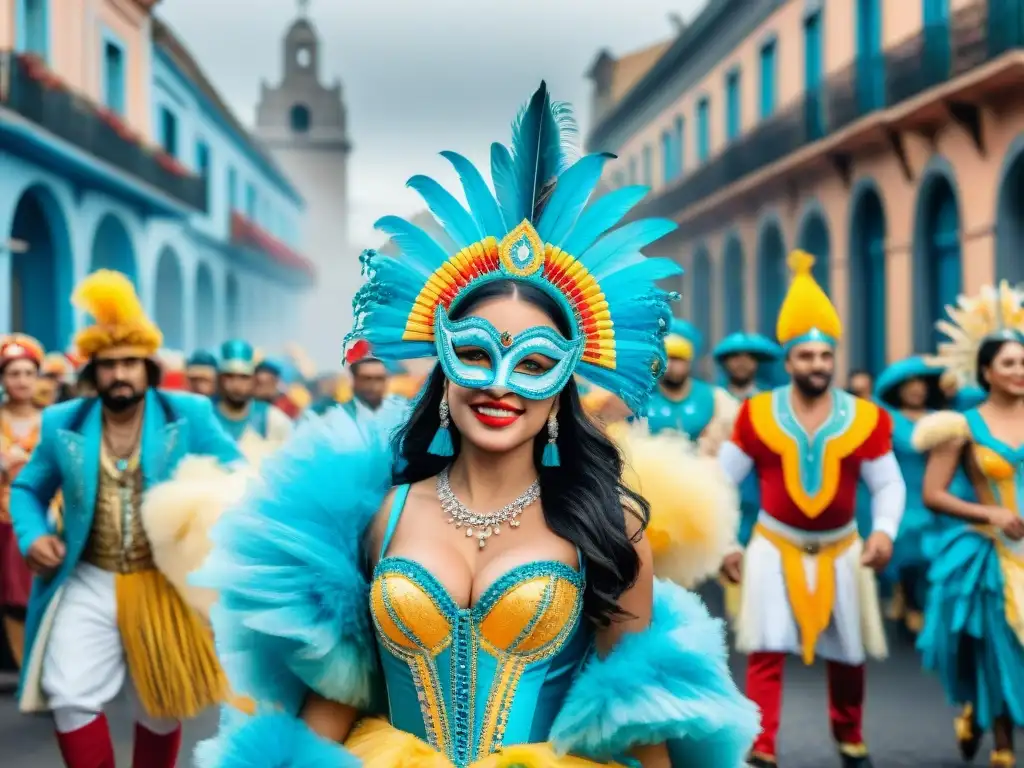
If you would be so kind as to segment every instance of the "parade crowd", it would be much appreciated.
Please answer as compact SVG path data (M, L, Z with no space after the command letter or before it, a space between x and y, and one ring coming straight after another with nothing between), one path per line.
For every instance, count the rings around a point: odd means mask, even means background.
M204 768L651 766L725 768L777 766L786 658L823 663L831 733L842 768L884 767L863 736L867 659L887 657L886 617L901 624L959 712L949 740L969 762L990 737L990 766L1015 766L1014 733L1024 721L1024 295L1005 283L960 300L938 324L948 340L931 354L895 362L876 378L855 370L844 389L834 379L844 329L830 299L813 279L811 254L790 254L791 281L773 340L751 332L728 335L706 354L701 332L670 309L673 296L656 285L679 271L671 262L636 257L675 225L652 219L613 228L640 196L629 187L588 202L605 157L565 160L564 113L542 85L514 124L512 153L496 144L494 197L466 158L446 152L465 184L466 210L438 186L419 186L459 251L450 253L409 223L390 216L380 225L404 250L398 258L366 253L367 277L340 370L319 376L297 346L268 357L241 338L189 356L167 350L126 277L104 270L86 277L72 298L94 321L78 333L72 353L49 351L21 333L0 340L0 603L10 664L20 669L19 708L52 713L59 749L68 768L114 768L105 705L127 688L136 708L133 768L172 768L179 759L182 722L215 705L222 708L221 732L194 755ZM721 630L697 595L719 595L735 650L746 656L745 677L733 684ZM408 374L401 361L437 360L424 375ZM532 172L501 176L525 157Z

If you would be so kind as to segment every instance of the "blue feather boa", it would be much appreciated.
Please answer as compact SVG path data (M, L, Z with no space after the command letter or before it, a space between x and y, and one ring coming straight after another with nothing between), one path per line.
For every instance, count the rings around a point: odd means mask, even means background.
M194 755L196 768L359 768L361 762L339 745L314 734L301 720L283 713L274 713L250 718L243 716L236 720L229 715L222 719L222 734L218 739L200 743Z
M378 665L368 607L369 588L361 547L363 534L391 486L392 457L386 428L358 423L342 408L303 422L293 439L261 465L261 477L238 507L225 513L211 531L214 548L204 567L191 578L194 584L216 590L220 597L210 614L220 659L235 694L253 698L262 712L269 707L296 714L308 689L365 712L373 711L379 686Z
M593 658L577 677L552 728L550 738L560 753L573 753L601 760L625 755L638 746L668 743L673 767L735 768L745 765L745 757L759 729L759 710L738 691L729 673L723 623L711 617L699 598L680 587L661 580L655 582L654 611L648 630L623 636L606 658Z

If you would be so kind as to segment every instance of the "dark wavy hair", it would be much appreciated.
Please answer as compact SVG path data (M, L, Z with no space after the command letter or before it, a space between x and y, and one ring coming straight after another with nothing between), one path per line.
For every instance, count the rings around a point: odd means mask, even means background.
M571 380L559 395L559 468L543 467L541 457L548 438L544 429L534 439L534 460L539 476L543 509L548 528L580 549L586 572L586 584L583 599L583 615L598 628L629 615L618 606L618 599L637 579L640 563L626 525L625 513L636 519L641 533L649 519L649 502L622 484L622 459L617 448L583 410L575 382ZM439 425L439 407L446 379L439 365L434 368L408 422L395 434L394 445L398 458L395 484L415 483L438 475L452 460L430 454L427 449ZM483 285L464 298L451 313L452 319L462 318L490 299L514 296L535 306L550 317L564 336L570 337L569 322L556 302L539 288L510 281L497 281ZM453 423L451 430L456 457L460 448L461 437Z
M984 340L977 352L976 367L976 377L978 385L986 392L990 392L991 386L985 378L985 373L992 365L994 361L1005 345L1013 343L1020 344L1021 342L1014 339L1002 337L995 337Z

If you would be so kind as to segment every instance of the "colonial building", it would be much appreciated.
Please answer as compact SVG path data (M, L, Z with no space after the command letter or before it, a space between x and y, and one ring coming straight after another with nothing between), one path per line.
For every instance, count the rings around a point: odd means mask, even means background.
M357 251L349 245L348 224L348 155L351 150L341 83L336 79L328 85L322 78L322 47L317 31L305 12L305 2L300 0L300 14L286 31L282 42L283 64L279 82L275 85L262 83L256 118L256 134L288 174L303 191L307 201L304 237L306 252L317 267L318 285L304 303L300 326L305 345L312 357L323 365L336 365L339 360L343 337L352 326L351 302L357 287L362 284Z
M120 270L135 280L147 309L163 324L169 346L184 348L215 344L250 318L263 318L265 331L255 342L273 344L271 330L289 322L294 299L313 282L311 265L295 252L302 211L301 199L227 112L199 68L152 15L154 0L0 0L0 331L22 330L38 337L49 348L63 348L83 318L68 303L72 286L92 270L105 267ZM239 157L239 185L249 183L272 206L251 216L229 220L224 170L231 156Z
M594 97L590 149L614 152L619 158L608 166L606 185L649 184L654 188L637 215L671 217L681 225L678 233L657 245L687 268L679 287L684 296L682 310L714 340L741 328L773 334L776 315L787 285L786 253L797 246L817 256L816 272L846 322L842 364L877 372L889 361L935 348L933 322L957 296L1000 278L1024 282L1024 83L1024 0L716 0L656 56L615 58L603 53L593 66Z

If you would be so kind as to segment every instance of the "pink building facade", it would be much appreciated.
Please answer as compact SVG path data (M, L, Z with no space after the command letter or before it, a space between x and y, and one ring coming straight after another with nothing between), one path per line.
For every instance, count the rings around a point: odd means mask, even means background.
M610 187L639 182L653 187L639 215L674 218L681 229L651 249L679 261L687 271L677 288L683 295L681 313L701 327L711 343L734 330L756 330L774 337L775 318L788 283L786 255L797 246L816 255L816 273L846 324L840 374L854 368L875 372L902 357L935 349L934 321L957 295L1000 279L1024 283L1024 67L1024 1L1013 0L715 0L640 74L636 73L636 55L617 60L602 54L591 73L596 92L589 148L616 153L605 180ZM625 76L633 83L616 98L610 98Z

